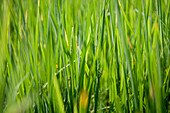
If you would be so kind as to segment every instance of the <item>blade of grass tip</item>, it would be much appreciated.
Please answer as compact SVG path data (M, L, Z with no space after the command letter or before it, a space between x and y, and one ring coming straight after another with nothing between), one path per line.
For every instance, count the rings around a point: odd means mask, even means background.
M161 69L160 65L161 67L160 60L159 49L160 51L158 43L158 37L154 37L156 38L156 53L157 59L156 57L157 63L157 76L159 77L156 77L156 85L155 83L156 87L156 100L157 112L163 112L162 106L163 107L164 106L164 102L162 98L162 84L161 73ZM158 27L157 30L154 32L157 33L158 31Z
M60 91L60 89L58 83L58 82L55 76L53 78L54 87L56 92L57 97L58 109L59 111L58 112L64 113L65 111L64 110L64 106L62 98Z

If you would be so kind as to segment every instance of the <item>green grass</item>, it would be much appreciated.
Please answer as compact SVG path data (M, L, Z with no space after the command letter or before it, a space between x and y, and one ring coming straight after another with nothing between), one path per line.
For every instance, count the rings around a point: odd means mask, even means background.
M18 113L22 112L31 113L62 113L66 112L73 113L111 112L142 113L144 112L149 113L166 113L170 112L170 89L169 85L170 71L170 4L169 0L1 0L0 3L0 113Z

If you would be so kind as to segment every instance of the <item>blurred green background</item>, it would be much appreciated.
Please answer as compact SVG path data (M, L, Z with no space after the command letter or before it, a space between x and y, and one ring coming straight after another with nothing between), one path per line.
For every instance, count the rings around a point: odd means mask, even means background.
M140 113L166 113L170 113L170 90L169 86L170 68L170 0L0 0L0 113L62 113L66 112L73 113L111 112Z

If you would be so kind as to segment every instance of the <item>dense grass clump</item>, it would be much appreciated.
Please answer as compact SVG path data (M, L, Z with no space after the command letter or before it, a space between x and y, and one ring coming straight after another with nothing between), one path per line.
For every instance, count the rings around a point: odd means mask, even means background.
M143 113L163 113L170 112L170 84L169 86L170 70L170 0L0 0L0 113L65 113L63 112L74 113L110 112Z

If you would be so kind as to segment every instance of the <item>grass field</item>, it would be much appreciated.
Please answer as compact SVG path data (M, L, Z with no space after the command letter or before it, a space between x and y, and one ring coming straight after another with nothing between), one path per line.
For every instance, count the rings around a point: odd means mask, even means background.
M170 113L170 0L0 0L0 113L82 113L110 112L123 113Z

